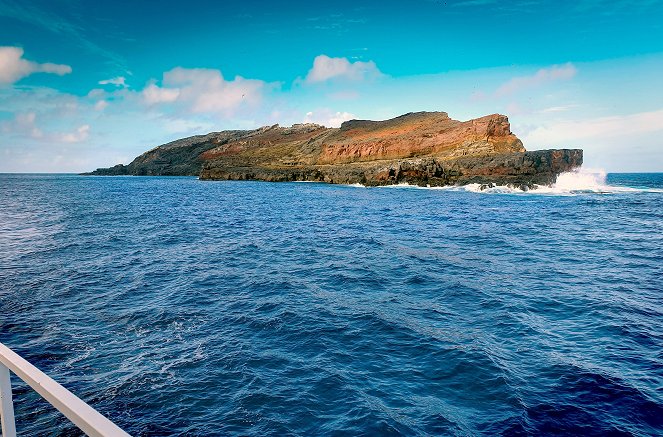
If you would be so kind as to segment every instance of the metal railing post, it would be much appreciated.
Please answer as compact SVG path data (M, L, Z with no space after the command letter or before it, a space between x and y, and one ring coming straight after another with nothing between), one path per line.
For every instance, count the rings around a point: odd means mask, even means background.
M16 437L15 422L10 375L9 369L4 364L0 363L0 417L2 433L2 437Z
M14 417L9 376L9 371L21 379L58 410L90 437L131 437L127 433L72 393L0 342L0 387L2 391L2 419L3 437L15 437Z

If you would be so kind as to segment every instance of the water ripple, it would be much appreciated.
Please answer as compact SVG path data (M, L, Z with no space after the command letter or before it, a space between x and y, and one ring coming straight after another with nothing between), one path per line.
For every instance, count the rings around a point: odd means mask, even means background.
M481 194L459 190L368 189L320 184L278 184L243 182L202 182L192 178L85 178L73 176L0 175L0 339L134 435L377 435L500 435L582 434L595 435L654 435L663 433L663 193L663 175L607 175L611 185L628 184L648 189L566 195ZM24 435L78 435L77 429L14 378L18 429Z

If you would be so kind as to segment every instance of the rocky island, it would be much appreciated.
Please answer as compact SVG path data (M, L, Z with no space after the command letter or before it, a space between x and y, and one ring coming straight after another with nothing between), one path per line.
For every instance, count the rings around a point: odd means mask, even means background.
M184 138L157 147L139 156L129 164L96 170L86 175L196 175L205 180L317 181L322 182L374 186L404 183L427 186L462 185L472 183L506 185L527 188L554 183L559 174L582 166L583 152L578 149L562 149L526 151L521 141L512 133L507 116L495 114L463 122L451 119L446 112L420 112L407 114L385 121L352 120L343 123L340 128L328 128L315 124L296 124L290 127L267 126L252 130L231 130Z

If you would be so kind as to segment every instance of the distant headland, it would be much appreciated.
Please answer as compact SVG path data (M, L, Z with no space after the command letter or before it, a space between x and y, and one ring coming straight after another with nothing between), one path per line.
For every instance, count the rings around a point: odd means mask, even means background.
M135 158L130 164L98 169L84 175L195 175L207 180L317 181L322 182L374 186L404 183L427 186L462 185L471 183L508 185L526 188L554 183L559 174L582 166L583 152L579 149L562 149L526 151L521 140L511 133L508 117L495 114L463 122L451 119L446 112L409 113L386 121L353 120L344 122L340 128L328 128L315 124L296 124L290 127L267 126L252 130L231 130L184 138L157 147Z

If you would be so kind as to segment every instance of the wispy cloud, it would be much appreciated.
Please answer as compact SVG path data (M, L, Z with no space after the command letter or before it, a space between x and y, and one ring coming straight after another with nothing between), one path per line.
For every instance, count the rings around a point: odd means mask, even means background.
M101 85L112 85L125 88L129 86L126 83L126 78L122 76L121 76L110 79L104 80L97 82Z
M45 9L24 1L4 0L0 0L0 17L12 19L44 29L57 34L66 35L72 38L72 40L90 53L96 54L107 59L110 65L122 71L127 71L126 60L116 53L106 49L91 41L82 26L77 25L70 20Z
M513 78L499 86L495 93L499 97L510 95L518 92L522 90L539 86L549 82L572 79L577 74L577 70L573 64L569 63L562 65L557 65L546 68L539 69L535 74L527 76L519 76Z
M367 18L363 17L348 17L341 13L335 13L322 16L318 16L310 17L305 20L306 24L305 26L319 31L329 31L341 34L348 32L352 26L361 25L367 23Z
M564 105L548 107L541 110L538 112L545 114L555 113L566 112L574 109L579 107L581 105L575 104L567 104L569 105Z
M543 2L539 0L515 0L507 2L499 0L460 0L451 2L446 0L425 0L426 2L440 5L441 7L450 8L459 12L464 12L468 9L480 9L490 8L491 13L496 14L509 15L519 13L526 13L535 10L536 7L541 5Z
M18 113L12 120L0 123L0 131L5 134L13 134L20 137L25 137L43 142L54 143L78 143L87 140L89 136L90 126L87 124L82 125L69 132L46 132L37 125L37 114L34 112Z
M62 117L71 115L76 112L81 101L80 97L58 91L51 88L42 87L24 86L16 83L13 87L0 87L0 112L17 113L36 111L43 113L47 112L57 114Z
M642 134L663 131L663 109L653 111L643 112L626 115L612 116L581 120L564 121L548 125L541 126L529 132L524 140L529 143L545 145L554 145L571 141L590 139L601 139L619 137L624 137Z
M5 121L0 124L0 131L5 134L17 134L31 137L32 138L41 138L43 135L42 131L36 126L36 112L27 112L25 113L20 113L16 114L13 120Z
M0 47L0 84L12 84L25 77L34 73L48 73L60 75L68 74L72 72L72 68L68 65L48 63L39 63L27 60L23 58L24 50L19 47Z
M100 100L95 103L94 108L97 111L102 111L106 108L107 108L109 104L107 101L103 100Z
M573 6L569 8L571 13L579 13L596 12L603 16L613 15L635 13L641 13L646 12L654 8L661 8L661 0L641 0L636 2L625 0L578 0L573 2Z
M588 13L594 13L595 17L605 16L603 17L645 13L656 8L660 8L661 4L660 0L643 0L636 2L628 0L577 0L565 7L565 12L569 17L580 16L584 16ZM547 3L542 0L514 0L507 2L499 0L460 0L456 1L440 0L423 0L429 3L439 4L441 6L448 7L462 11L468 9L473 8L477 9L490 7L492 13L509 15L510 14L534 12L540 10L541 6Z

